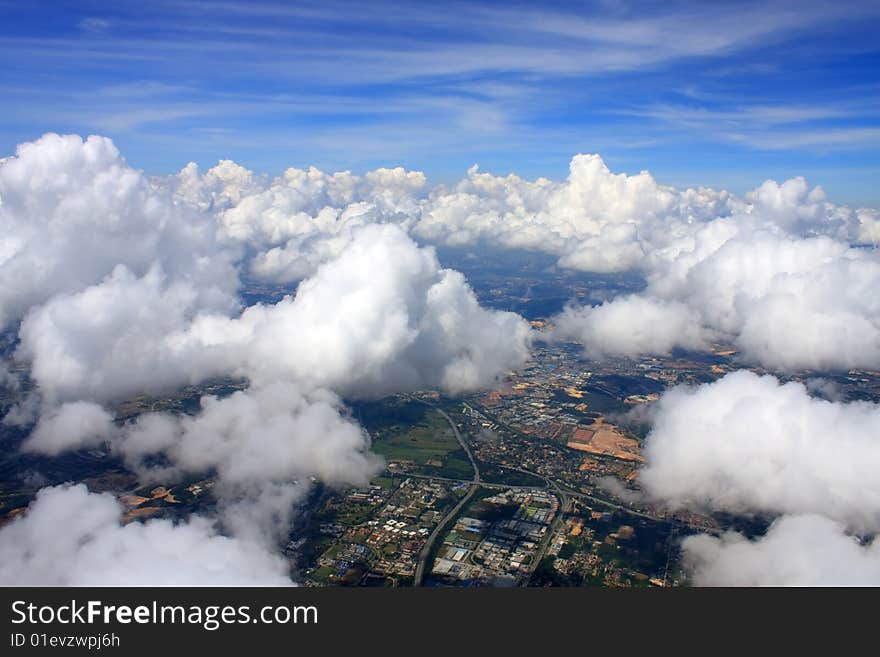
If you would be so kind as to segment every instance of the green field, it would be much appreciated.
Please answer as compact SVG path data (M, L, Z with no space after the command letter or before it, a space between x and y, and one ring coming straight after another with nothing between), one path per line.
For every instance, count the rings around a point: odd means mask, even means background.
M409 461L422 466L432 460L445 462L446 456L460 448L446 420L436 411L430 408L418 409L403 409L392 406L382 422L382 415L374 410L372 414L370 431L373 441L372 450L381 455L388 461ZM422 406L414 401L407 404ZM401 422L401 416L406 420Z
M470 480L473 476L473 468L464 451L459 448L454 452L449 453L442 461L443 467L429 466L425 466L420 469L421 473L429 475L454 479L461 479Z

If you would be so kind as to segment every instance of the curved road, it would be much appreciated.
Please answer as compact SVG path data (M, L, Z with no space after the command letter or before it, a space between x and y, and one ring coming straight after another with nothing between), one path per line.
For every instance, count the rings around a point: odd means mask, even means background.
M434 544L449 523L469 501L479 487L481 480L479 469L476 461L472 454L470 449L460 434L457 427L452 419L445 411L422 400L418 400L439 412L449 424L457 440L468 457L474 471L474 475L467 493L444 517L429 536L419 556L419 560L414 575L413 586L422 586L425 569Z
M457 427L451 417L443 410L437 407L432 407L443 416L450 425L457 440L466 454L471 464L474 471L473 484L479 484L481 480L481 477L477 463L469 447L463 439L460 434Z

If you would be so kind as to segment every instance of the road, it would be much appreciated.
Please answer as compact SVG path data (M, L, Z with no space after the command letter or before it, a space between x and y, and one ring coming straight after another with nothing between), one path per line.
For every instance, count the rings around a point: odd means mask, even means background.
M443 416L449 424L457 440L462 448L465 452L471 464L474 471L473 483L478 485L481 481L481 475L476 461L469 447L462 437L456 425L450 416L443 410L437 407L432 406L435 410Z
M402 478L410 477L427 480L455 483L473 483L473 480L454 478L432 475L420 474L407 472L395 471L394 476ZM511 485L498 483L490 483L480 480L480 487L502 490L543 490L546 486Z
M680 527L687 527L701 532L720 533L721 530L685 522L667 517L653 515L613 501L608 498L562 489L557 482L536 472L505 465L504 468L521 472L532 475L545 481L545 488L552 488L561 498L561 513L570 513L571 498L582 499L620 510L626 513L656 522L667 523ZM403 476L456 483L470 483L469 480L410 473L395 473L399 476ZM479 486L488 488L523 490L536 489L536 486L520 486L481 482Z
M552 488L560 498L560 508L537 552L525 582L527 582L545 554L554 532L558 530L564 514L571 512L571 504L572 498L584 499L614 508L630 514L657 522L669 523L675 526L685 526L705 532L716 533L710 528L698 527L673 519L655 516L597 496L565 490L556 481L538 473L521 468L504 466L510 469L537 477L545 481L548 488ZM475 472L468 493L448 512L430 535L420 555L414 578L414 587L423 585L424 573L431 550L438 537L443 533L449 523L470 500L480 486L495 488L535 488L482 483L478 465L469 447L460 434L453 420L445 411L427 402L412 398L438 411L450 425L457 440L466 454ZM458 480L450 478L419 475L409 475L418 477L465 483L468 480Z
M481 483L481 477L477 463L469 447L460 434L457 427L452 419L445 411L422 400L418 400L439 412L447 421L460 445L465 452L472 466L474 473L468 493L443 517L429 537L419 556L419 560L414 575L413 586L422 586L423 582L425 569L434 544L449 523L471 499Z

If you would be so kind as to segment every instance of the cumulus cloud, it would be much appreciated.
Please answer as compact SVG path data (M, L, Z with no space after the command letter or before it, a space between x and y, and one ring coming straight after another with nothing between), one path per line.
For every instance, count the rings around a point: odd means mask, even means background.
M880 310L869 290L877 286L880 260L876 252L858 246L876 242L876 211L836 205L828 201L822 187L811 187L800 177L780 183L770 180L742 197L706 188L680 190L659 184L647 171L632 175L612 173L598 155L577 155L572 160L568 180L561 182L492 176L472 168L459 184L435 188L421 204L411 233L428 241L457 245L482 243L497 247L539 250L559 256L559 266L595 272L639 271L646 277L647 288L640 296L593 309L570 310L557 319L572 337L583 336L590 354L668 353L673 347L702 348L710 338L724 339L739 347L743 359L781 370L880 367ZM847 335L847 340L833 339L834 335Z
M77 401L63 404L41 416L35 428L23 445L24 450L56 455L66 450L101 444L114 433L113 416L99 405L92 402Z
M376 223L396 223L407 227L418 212L418 202L426 183L424 173L407 171L402 168L380 168L360 177L346 171L328 174L312 167L307 170L290 168L281 176L269 181L230 161L223 161L201 176L196 165L191 163L175 176L160 182L172 190L178 201L200 210L214 212L218 225L218 238L228 243L246 244L256 254L249 264L250 274L256 278L283 283L301 280L314 272L319 265L336 257L352 239L354 231L360 226Z
M210 360L210 349L188 352L176 344L173 337L184 331L198 314L198 292L189 282L171 281L162 270L154 265L141 278L120 264L103 280L78 292L57 295L42 305L31 310L22 323L19 331L20 343L15 353L16 359L30 365L32 378L37 382L41 393L49 404L80 399L100 401L124 398L141 393L156 393L186 383L194 383L222 373L221 367Z
M561 335L583 339L588 352L616 354L667 353L672 347L701 348L710 340L725 340L739 348L741 360L784 371L807 369L819 370L880 367L880 303L872 292L880 282L880 259L876 251L853 247L827 236L795 237L749 224L719 219L704 225L676 247L655 252L646 273L647 287L641 294L613 300L593 308L569 310L554 320L566 328Z
M250 264L249 270L255 278L278 283L287 283L304 279L316 271L320 265L337 257L352 241L354 232L362 226L380 222L379 214L375 207L365 203L355 203L340 211L332 208L323 208L314 218L306 216L299 232L285 235L269 243L278 245L256 253Z
M30 365L41 392L52 403L85 399L99 401L159 390L235 371L251 376L275 369L274 376L307 377L318 371L318 383L342 385L349 368L388 388L433 385L459 390L489 382L500 370L524 359L525 328L514 316L483 312L461 276L441 269L432 252L419 250L398 228L371 228L379 219L372 207L395 212L424 186L424 175L397 169L378 169L363 177L291 169L271 184L227 160L202 176L190 165L173 182L154 183L127 166L111 142L103 138L48 135L22 147L0 167L0 217L4 223L1 274L9 283L0 297L9 317L23 315L17 359ZM239 282L231 265L240 252L226 248L230 240L274 245L303 257L291 238L301 232L325 236L317 255L291 277L313 274L325 261L338 261L303 286L298 296L274 307L256 306L237 318L232 293ZM270 266L277 253L272 249L255 255L255 267L290 269L291 262ZM514 344L506 352L488 332L510 330ZM215 222L220 238L213 237L205 209L220 209ZM328 360L329 368L318 367L315 358ZM254 334L243 346L240 333Z
M382 460L369 451L369 436L347 415L339 398L327 390L304 390L293 383L279 383L238 391L225 398L203 396L200 411L194 415L174 415L167 413L145 413L121 427L115 427L108 412L92 402L71 402L43 414L23 448L53 456L67 449L80 448L110 440L111 448L142 481L173 482L187 475L213 475L220 519L232 535L271 550L274 542L283 542L296 506L306 495L313 476L330 485L363 485L382 468Z
M856 241L858 244L870 245L876 248L880 242L880 210L873 208L861 208L857 210L858 224L858 233Z
M827 235L847 242L858 241L860 217L849 208L835 205L829 202L823 189L818 186L810 188L806 180L799 176L780 183L769 179L756 189L746 194L746 200L750 203L746 211L763 222L772 223L782 228L786 233L805 236L818 235Z
M870 291L880 282L880 259L874 251L854 248L828 237L796 238L738 228L736 233L715 249L700 246L678 256L649 277L646 295L682 301L698 312L704 324L727 335L742 350L744 359L782 370L805 369L833 369L880 366L880 303Z
M367 227L357 233L351 245L336 259L320 267L314 276L300 283L296 294L270 306L258 304L247 309L237 318L204 315L197 318L180 344L187 349L208 348L228 355L252 381L268 381L289 378L331 388L345 395L371 396L435 386L451 392L473 390L492 383L504 372L524 364L532 334L526 322L513 313L489 311L482 308L461 274L441 267L432 249L419 248L399 227L387 225Z
M648 496L669 507L777 517L765 535L751 540L731 531L718 538L705 535L691 536L682 541L684 564L696 585L868 585L880 582L880 553L875 542L859 541L858 536L874 536L880 529L880 488L873 473L880 464L880 404L865 402L841 403L822 380L782 383L776 377L738 370L713 383L671 389L653 406L652 427L645 444L646 467L640 472L639 482ZM816 389L832 399L810 395Z
M265 187L265 179L231 160L222 160L202 175L197 164L191 161L176 175L154 181L156 186L169 188L176 201L196 208L202 211L220 211L237 205L245 197L260 193Z
M688 537L682 541L685 564L695 585L703 586L880 586L880 542L875 540L865 545L847 533L842 525L818 515L783 516L771 525L766 535L750 540L735 532L728 532L719 538L703 535Z
M634 357L645 353L667 355L676 347L688 349L705 349L713 336L711 331L703 326L698 314L684 303L674 301L670 302L636 295L617 298L594 307L568 307L554 319L555 328L550 335L553 339L573 339L582 342L586 353L593 358L599 358L606 354Z
M759 376L748 371L737 371L713 383L692 388L680 387L666 392L658 402L653 427L647 439L644 452L647 462L638 479L649 493L673 506L692 505L733 512L819 513L861 531L880 530L880 485L873 474L880 465L880 405L866 402L836 403L810 396L804 385L794 382L782 384L774 376Z
M359 177L347 172L328 174L315 169L292 169L270 182L226 160L202 176L192 164L172 179L174 193L192 207L216 209L221 239L248 245L255 253L248 266L251 276L278 282L300 281L343 251L363 225L394 222L421 240L453 245L474 244L538 250L559 256L559 266L596 272L641 271L649 283L642 300L579 315L583 326L577 331L575 315L564 318L573 331L592 338L588 350L595 354L666 353L671 347L700 348L711 335L737 344L744 360L782 370L878 367L878 310L866 290L875 285L880 261L876 253L851 246L877 243L877 210L831 204L821 187L811 187L801 176L779 183L770 179L742 197L707 188L679 190L659 183L646 171L633 175L612 172L597 154L572 157L567 181L495 176L472 168L461 182L428 190L423 173L383 168ZM687 321L681 345L671 344L667 336L647 337L657 325L650 322L662 311L680 327ZM601 330L610 318L627 327L628 341L617 332ZM845 330L851 337L847 341L829 339Z
M221 309L233 307L238 280L233 264L234 253L218 247L212 220L174 204L168 194L156 190L146 177L128 166L109 138L92 136L85 140L75 136L46 135L37 141L20 145L14 157L6 158L0 165L0 326L21 318L29 309L63 293L73 293L101 281L121 264L140 276L157 264L171 279L189 282L197 293L200 307Z
M369 439L361 427L345 416L339 398L327 390L305 390L293 383L276 383L260 388L250 388L221 399L211 396L202 397L200 412L193 416L174 416L158 413L143 414L124 429L124 436L115 446L134 470L148 475L151 469L143 464L145 457L162 454L177 468L190 473L215 472L220 483L231 488L244 488L264 482L291 482L314 474L329 484L364 484L381 464L381 460L368 451ZM168 476L168 471L163 469L159 476Z
M0 294L3 321L20 320L15 360L28 367L36 390L4 419L21 424L39 418L24 448L52 455L105 442L145 479L208 473L216 475L219 517L235 539L216 536L208 521L118 526L116 509L82 492L88 502L104 508L99 539L81 539L101 549L123 549L135 538L149 544L155 535L174 535L169 541L208 541L225 560L243 557L245 544L269 553L286 534L294 505L302 499L313 476L333 485L366 483L382 462L369 452L368 436L347 414L339 396L369 397L429 387L456 393L487 386L527 359L532 330L520 316L483 309L461 274L441 267L432 248L419 247L405 232L425 179L423 174L383 168L362 177L291 169L273 182L226 161L202 175L193 164L175 177L152 180L129 168L108 139L46 136L0 164L0 216L4 229L0 251L0 279L9 283ZM101 404L157 393L217 377L245 377L250 387L224 398L204 397L201 411L190 418L150 412L119 428ZM276 304L239 308L237 263L266 278L301 281L295 293ZM14 532L26 532L57 506L87 504L69 493L45 493ZM32 270L36 276L11 293L6 288ZM25 559L52 559L44 552ZM268 573L246 573L267 581Z
M413 228L414 234L425 239L455 245L484 241L504 247L535 249L558 255L562 266L592 271L609 272L641 268L643 258L648 250L664 245L691 222L729 215L735 204L730 194L702 188L680 191L660 184L646 171L632 176L612 173L598 155L578 155L572 158L568 180L558 183L542 178L529 182L515 175L498 177L471 169L466 179L449 188L441 187L434 189L422 206L419 221Z
M776 229L782 234L803 237L826 236L848 243L870 243L877 211L831 204L820 186L811 188L801 176L781 183L769 180L743 197L705 187L681 190L658 183L646 170L634 175L612 172L598 155L580 154L572 157L568 179L559 183L542 178L530 182L512 174L503 178L471 169L465 179L453 185L436 187L422 203L418 221L413 228L413 233L430 241L459 245L481 241L507 247L535 249L558 255L562 266L597 272L642 270L650 272L656 255L683 249L702 225L724 218L733 224Z
M91 493L82 484L42 489L25 513L0 530L0 584L7 586L274 586L290 584L286 562L257 543L221 535L210 520L196 515L178 524L158 519L121 525L122 508L111 495Z
M96 400L119 399L136 392L155 391L220 375L244 376L256 382L292 380L350 395L378 395L432 386L456 393L490 384L507 370L520 366L527 358L531 332L525 321L515 314L484 310L461 274L441 267L432 249L419 248L400 228L391 225L365 227L342 254L300 284L296 294L273 305L252 305L237 317L194 311L192 290L186 285L168 284L156 268L139 279L121 267L100 284L73 295L60 295L30 314L22 324L17 356L32 365L32 376L46 396L65 401L81 398Z

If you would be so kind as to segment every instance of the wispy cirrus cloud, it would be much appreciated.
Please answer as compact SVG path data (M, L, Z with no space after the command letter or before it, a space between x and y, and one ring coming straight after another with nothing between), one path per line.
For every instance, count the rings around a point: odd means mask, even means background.
M395 144L393 159L450 176L481 160L515 171L531 166L536 144L546 144L540 156L562 175L572 150L597 151L625 162L633 149L659 173L691 167L701 178L708 162L722 162L740 169L777 166L781 150L798 151L798 166L807 155L813 168L827 167L827 154L838 149L873 149L871 111L874 100L876 3L798 3L742 1L703 5L679 1L657 5L548 3L540 8L483 3L409 4L318 2L157 2L137 9L123 4L97 13L92 5L68 4L49 28L39 20L39 8L13 5L0 29L0 54L15 64L0 71L0 87L8 90L6 122L0 119L0 136L8 149L47 130L105 132L124 139L131 158L154 171L169 170L197 150L207 157L254 157L245 150L234 152L195 142L203 134L242 135L241 143L291 143L310 150L303 159L336 168L356 166L364 157L379 165L382 144ZM352 139L351 160L339 147L330 162L317 148L339 144L343 134ZM172 146L159 153L152 147L159 139Z

